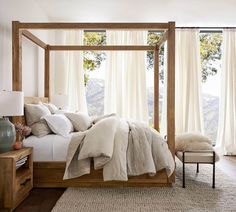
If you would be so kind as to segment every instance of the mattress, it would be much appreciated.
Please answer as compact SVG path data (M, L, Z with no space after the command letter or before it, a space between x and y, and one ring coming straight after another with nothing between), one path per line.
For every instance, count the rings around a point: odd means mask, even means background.
M23 145L26 147L33 147L33 161L38 161L36 162L45 161L66 161L67 150L73 133L71 133L68 137L64 137L59 135L52 134L39 138L35 136L30 136L23 141Z

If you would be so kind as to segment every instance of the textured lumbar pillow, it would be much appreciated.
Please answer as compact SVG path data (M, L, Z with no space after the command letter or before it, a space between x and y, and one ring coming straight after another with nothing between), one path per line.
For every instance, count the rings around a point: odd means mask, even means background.
M52 114L51 113L49 109L44 105L42 103L40 104L25 104L25 110L27 125L31 126L31 125L40 121L41 117L48 115Z
M47 115L43 117L44 121L45 119L47 123L51 130L56 134L58 134L66 137L67 135L68 137L69 133L73 131L73 126L69 119L64 115L62 114L56 114L52 115Z
M32 134L38 137L42 137L47 135L51 133L52 133L52 132L48 126L45 120L43 119L42 118L39 122L35 123L31 126L31 130Z
M86 130L90 127L91 127L92 123L92 120L87 114L79 112L80 113L65 113L66 117L69 118L72 123L75 130L78 131L82 131L82 132Z

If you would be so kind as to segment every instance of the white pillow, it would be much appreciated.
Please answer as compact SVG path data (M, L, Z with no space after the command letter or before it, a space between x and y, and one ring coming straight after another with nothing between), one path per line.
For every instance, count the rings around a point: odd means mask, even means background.
M49 109L41 103L39 104L25 104L25 113L26 117L27 125L31 126L33 124L40 121L41 117L48 115L52 114L51 113Z
M43 117L46 121L51 130L56 134L57 134L61 135L65 137L69 135L69 133L73 131L73 126L69 119L64 115L62 114L56 114L52 115L48 115Z
M73 125L75 130L78 131L82 131L82 132L87 130L92 124L92 120L87 114L79 112L80 113L65 113L66 117L69 118Z
M52 114L54 114L58 109L54 104L50 103L43 103L43 105L44 105L49 109Z

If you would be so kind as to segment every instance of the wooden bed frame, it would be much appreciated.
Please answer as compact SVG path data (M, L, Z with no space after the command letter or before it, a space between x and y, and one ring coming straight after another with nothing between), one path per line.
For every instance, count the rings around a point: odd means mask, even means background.
M45 61L44 65L45 69L44 92L44 97L25 97L25 103L38 103L39 101L48 102L50 98L50 52L53 51L135 51L154 51L154 128L159 131L159 49L167 40L167 50L168 54L167 59L168 61L167 72L167 142L174 159L175 135L175 22L161 23L23 23L16 21L12 21L12 57L13 79L13 90L18 91L22 91L22 36L26 37L38 46L44 49L45 55ZM73 29L96 30L143 30L164 31L163 36L158 45L154 46L144 45L121 46L121 45L92 46L78 45L50 45L45 43L29 31L31 29L49 30L52 29ZM89 187L106 186L110 187L125 186L171 186L174 181L175 183L175 172L171 177L167 177L165 170L161 170L153 177L146 175L142 175L134 177L130 177L127 182L114 181L106 182L103 181L102 170L92 170L91 174L69 180L62 180L65 167L65 162L34 162L34 187L72 187L76 186L83 187ZM14 117L12 121L17 122L25 123L25 117Z

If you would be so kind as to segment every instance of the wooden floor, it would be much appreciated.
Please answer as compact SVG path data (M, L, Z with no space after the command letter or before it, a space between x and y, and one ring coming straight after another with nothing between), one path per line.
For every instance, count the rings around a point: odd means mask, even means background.
M14 212L50 212L58 200L65 190L66 189L33 189L30 194L26 200L22 202L22 204L18 206ZM236 179L236 156L231 156L233 157L227 156L225 156L221 158L221 160L217 163L217 167L221 169L223 171L228 175L234 179Z

